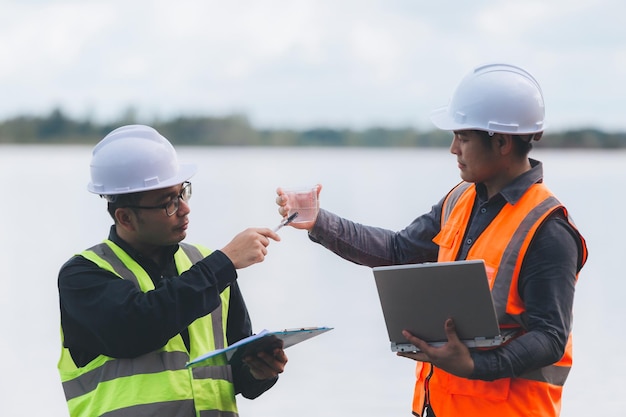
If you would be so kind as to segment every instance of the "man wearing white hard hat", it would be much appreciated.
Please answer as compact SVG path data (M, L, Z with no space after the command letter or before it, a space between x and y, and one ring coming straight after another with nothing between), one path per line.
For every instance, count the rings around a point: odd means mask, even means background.
M470 349L458 339L453 320L441 323L449 340L442 347L431 346L408 332L403 335L420 351L397 354L418 361L412 411L415 416L547 417L560 415L562 388L572 363L572 311L575 283L587 257L586 243L571 220L566 209L544 184L542 163L528 157L533 140L541 140L544 128L544 102L541 89L534 77L522 68L507 64L489 64L474 68L458 85L448 105L433 112L431 119L438 128L453 132L450 152L455 155L462 182L455 186L433 206L431 211L418 217L402 230L396 231L361 225L321 209L315 221L291 225L307 230L311 239L353 263L371 266L480 259L485 262L501 331L510 341L493 349ZM285 216L289 209L287 197L278 189L279 214ZM436 173L422 173L422 181Z
M91 165L91 179L88 190L105 198L114 223L106 240L74 256L61 269L58 278L63 346L58 366L71 417L192 416L236 417L237 413L235 395L239 393L248 398L256 398L275 384L287 361L282 347L242 357L236 355L228 362L223 354L192 368L185 367L189 361L209 351L226 347L252 334L250 319L237 282L237 270L264 260L270 240L281 240L276 233L266 228L250 228L240 233L221 250L212 251L202 246L183 243L189 221L191 186L190 180L197 167L178 163L176 152L168 140L150 126L132 125L117 128L94 147Z

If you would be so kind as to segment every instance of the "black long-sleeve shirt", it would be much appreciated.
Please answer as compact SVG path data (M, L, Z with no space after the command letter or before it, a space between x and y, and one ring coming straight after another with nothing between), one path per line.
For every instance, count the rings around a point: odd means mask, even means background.
M471 379L491 380L521 375L525 372L554 363L562 357L572 326L572 311L576 278L581 266L582 249L578 235L562 214L556 212L541 225L529 247L520 272L518 291L525 305L528 332L507 344L496 349L471 352L475 367ZM310 232L310 238L344 258L358 264L369 266L430 262L437 261L438 247L432 240L440 231L443 198L429 212L417 218L408 226L399 232L357 224L321 209L314 227ZM509 184L498 194L488 200L486 188L481 184L476 184L477 196L465 235L463 245L456 259L465 259L472 244L507 203L515 204L532 184L543 181L542 163L530 159L532 168Z
M231 344L252 334L252 326L244 300L236 280L237 273L229 258L220 251L215 251L194 265L187 271L179 275L176 269L173 256L179 245L171 246L161 266L139 254L117 235L113 225L108 238L117 244L145 269L156 287L153 291L143 292L131 282L120 278L81 256L74 256L60 268L58 280L61 320L64 337L64 346L68 348L77 366L85 365L100 354L117 358L132 358L162 348L174 335L181 334L187 345L189 341L187 326L198 318L207 315L220 305L220 293L230 285L230 298L226 330L227 342ZM256 398L276 383L277 378L260 381L253 378L247 366L239 360L231 362L236 392L247 398Z

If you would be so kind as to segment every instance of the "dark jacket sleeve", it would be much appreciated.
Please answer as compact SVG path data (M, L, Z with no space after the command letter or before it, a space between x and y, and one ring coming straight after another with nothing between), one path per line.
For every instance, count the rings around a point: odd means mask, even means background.
M500 378L518 376L526 372L546 366L556 362L563 356L572 326L572 314L575 285L579 268L580 249L577 236L567 221L559 217L552 217L538 231L528 251L520 272L519 293L525 305L527 332L504 346L493 350L472 352L475 369L470 379L492 380Z
M227 340L229 345L253 334L251 322L248 311L238 284L235 281L231 286L229 309L227 324ZM242 360L240 356L234 355L230 362L234 380L235 392L249 399L253 399L259 396L272 387L277 382L278 377L265 380L257 380L252 376L248 367Z
M382 228L363 225L338 216L330 212L320 209L315 225L309 233L309 238L313 241L320 244L341 257L354 263L371 267L386 265L428 262L436 261L439 247L431 241L440 229L440 203L432 207L431 211L420 216L404 229L398 232Z
M69 348L72 356L80 367L99 354L120 358L132 358L157 349L166 344L169 339L182 331L196 319L210 313L220 304L219 294L227 286L236 280L236 271L228 258L219 251L215 251L175 279L162 279L155 289L144 293L132 283L102 269L90 261L80 256L73 257L61 268L58 281L62 327L64 332L64 345Z

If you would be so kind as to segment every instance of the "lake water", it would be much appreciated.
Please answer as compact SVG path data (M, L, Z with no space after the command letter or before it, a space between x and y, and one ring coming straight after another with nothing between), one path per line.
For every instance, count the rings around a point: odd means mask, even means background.
M256 331L308 326L331 326L335 330L288 349L289 365L277 385L257 400L239 399L240 415L261 417L324 416L410 416L414 362L391 354L370 269L346 262L308 240L306 233L288 227L281 230L282 241L270 245L267 261L240 271L240 281ZM56 369L59 352L59 325L56 280L59 267L73 254L105 238L110 224L104 201L86 191L89 174L90 146L1 146L0 151L0 185L5 201L0 206L0 259L2 267L0 305L0 415L13 417L41 415L57 417L68 416ZM444 149L362 149L180 148L179 159L200 165L195 177L190 229L187 240L220 249L238 232L249 226L275 226L280 220L274 203L275 187L322 183L321 206L362 223L399 230L428 209L459 179L455 158ZM621 416L626 408L626 397L622 393L626 364L621 353L626 337L621 330L621 318L625 316L623 269L616 264L623 254L622 237L626 229L619 192L626 182L626 153L622 151L589 151L535 150L531 154L544 162L546 182L567 206L588 242L591 258L580 276L575 303L575 364L565 387L562 417L581 417L590 415Z

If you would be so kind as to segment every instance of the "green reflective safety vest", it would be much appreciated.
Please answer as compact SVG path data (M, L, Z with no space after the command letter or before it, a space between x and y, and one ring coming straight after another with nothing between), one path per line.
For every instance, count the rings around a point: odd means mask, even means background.
M190 347L188 351L180 334L173 337L162 348L132 359L121 359L100 355L83 367L77 367L67 348L63 347L58 366L71 417L93 417L97 416L118 417L152 416L201 417L237 417L237 410L231 369L224 354L193 368L184 367L189 360L209 351L226 347L226 324L230 292L228 287L220 295L221 305L210 314L196 320L188 327ZM109 240L103 242L79 254L123 279L131 280L144 292L153 290L154 286L147 272L116 244ZM204 247L181 243L174 257L179 274L189 269L192 265L212 252Z

